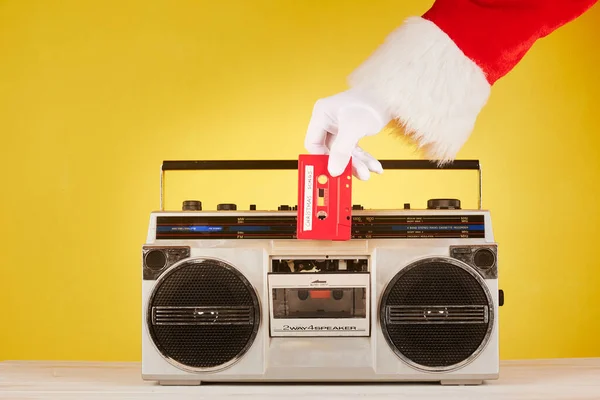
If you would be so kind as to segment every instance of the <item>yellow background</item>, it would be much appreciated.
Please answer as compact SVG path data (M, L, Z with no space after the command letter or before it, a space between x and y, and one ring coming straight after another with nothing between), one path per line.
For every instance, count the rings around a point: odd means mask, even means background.
M315 100L346 89L346 77L406 16L422 14L432 1L252 0L205 1L34 1L4 0L0 2L0 132L1 136L0 257L0 359L140 360L140 249L145 239L149 213L158 207L159 167L163 159L295 158L303 151L304 134ZM600 91L598 39L600 35L600 6L596 8L537 44L517 68L497 84L472 136L458 157L480 159L484 169L484 206L492 210L496 237L501 246L501 287L506 291L506 305L501 311L501 358L574 357L600 356L600 266L598 261L600 150ZM289 189L270 184L286 180L258 172L252 180L228 174L235 181L226 192L215 194L210 186L178 186L213 209L216 202L256 203L262 208L295 201L295 174L287 175ZM389 172L357 186L362 204L400 207L405 200L424 201L442 178L433 176L423 180ZM411 146L385 133L364 141L364 146L379 158L419 158ZM255 197L242 194L258 185ZM463 179L475 185L474 174ZM179 207L179 199L172 199L171 207Z

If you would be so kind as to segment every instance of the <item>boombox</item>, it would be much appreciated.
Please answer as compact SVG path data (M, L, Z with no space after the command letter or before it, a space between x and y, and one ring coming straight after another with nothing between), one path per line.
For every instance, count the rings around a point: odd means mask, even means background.
M240 210L236 204L220 204L213 210L204 210L200 200L184 200L181 210L164 210L163 177L166 170L298 169L298 160L233 161L164 161L161 173L161 210L151 213L147 238L142 248L142 378L164 385L197 385L203 382L435 382L443 384L479 384L499 376L498 311L503 302L503 293L498 286L498 247L494 239L490 212L481 208L481 167L477 160L460 160L441 166L422 160L383 160L383 169L473 169L479 171L479 208L462 210L460 199L434 198L419 208L405 204L402 209L374 210L355 204L351 210L351 238L347 240L301 240L297 238L298 206L281 205L277 210L259 210L254 205Z

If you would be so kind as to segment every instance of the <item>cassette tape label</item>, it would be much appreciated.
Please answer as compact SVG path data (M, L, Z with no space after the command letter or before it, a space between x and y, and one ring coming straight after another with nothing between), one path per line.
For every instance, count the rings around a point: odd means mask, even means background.
M314 168L312 165L306 165L305 168L304 181L305 185L304 190L304 206L303 208L304 212L303 216L304 226L304 231L312 231L313 196Z

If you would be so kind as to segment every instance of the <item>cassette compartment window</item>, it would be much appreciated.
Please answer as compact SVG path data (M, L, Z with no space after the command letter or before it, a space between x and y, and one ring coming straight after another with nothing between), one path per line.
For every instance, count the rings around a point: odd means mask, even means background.
M342 288L330 288L277 288L273 289L273 317L277 319L314 318L366 318L366 289L361 287L353 288L344 287Z

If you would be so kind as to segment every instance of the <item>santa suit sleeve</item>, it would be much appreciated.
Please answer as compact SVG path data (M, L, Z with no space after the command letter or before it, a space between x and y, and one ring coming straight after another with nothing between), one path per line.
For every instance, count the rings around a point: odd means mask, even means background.
M515 67L535 42L584 13L595 4L596 0L437 0L423 16L409 18L386 38L385 42L350 76L349 82L352 87L361 90L378 99L393 118L403 126L406 133L414 138L420 147L424 148L429 158L445 161L452 160L469 137L479 113L487 101L493 84Z

